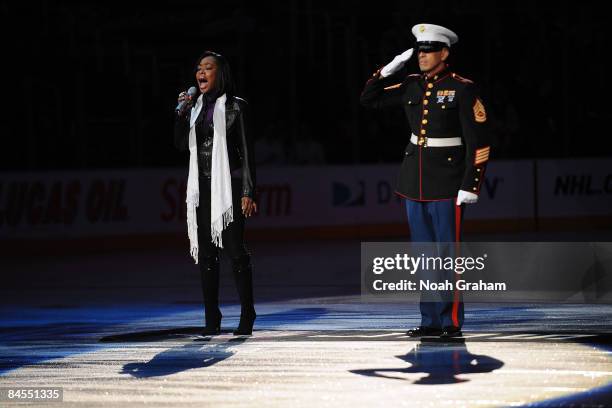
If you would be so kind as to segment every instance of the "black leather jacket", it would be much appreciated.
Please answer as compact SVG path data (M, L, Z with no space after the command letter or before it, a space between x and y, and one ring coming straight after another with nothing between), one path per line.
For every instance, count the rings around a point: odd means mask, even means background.
M254 198L256 190L256 177L253 141L247 126L247 102L243 99L236 97L228 97L226 104L226 137L229 162L231 172L241 167L242 185L242 196ZM198 159L198 167L200 176L210 177L211 168L213 137L213 129L212 124L206 125L204 108L195 122ZM174 143L176 148L181 151L188 151L190 109L184 116L177 115L174 128Z

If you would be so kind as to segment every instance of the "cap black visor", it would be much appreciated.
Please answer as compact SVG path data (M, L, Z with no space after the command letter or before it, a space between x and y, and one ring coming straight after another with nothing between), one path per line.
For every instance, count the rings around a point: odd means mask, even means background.
M415 47L417 51L430 52L434 52L441 51L444 47L448 47L446 43L434 41L429 41L427 42L417 42Z

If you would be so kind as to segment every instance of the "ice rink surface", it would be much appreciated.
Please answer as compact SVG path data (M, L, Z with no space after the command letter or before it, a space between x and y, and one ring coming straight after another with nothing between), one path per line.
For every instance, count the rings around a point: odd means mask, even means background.
M359 242L305 242L280 244L268 243L253 246L257 320L252 337L235 337L230 332L238 323L239 309L230 272L226 264L222 272L222 335L207 338L198 333L203 321L198 271L181 250L138 251L8 259L4 261L6 283L0 290L0 387L63 387L63 402L43 404L47 406L209 406L238 407L335 406L485 407L489 406L596 407L612 406L612 307L608 305L560 304L467 304L463 339L443 343L437 338L412 339L405 336L406 329L419 324L418 304L364 302L359 295ZM0 402L0 406L17 404Z

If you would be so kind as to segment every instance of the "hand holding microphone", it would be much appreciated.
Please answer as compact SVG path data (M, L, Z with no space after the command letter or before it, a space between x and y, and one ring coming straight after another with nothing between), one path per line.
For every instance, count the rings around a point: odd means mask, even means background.
M175 110L180 116L183 116L186 110L192 105L193 97L196 95L197 91L196 87L192 87L186 92L181 92L178 97L178 103Z

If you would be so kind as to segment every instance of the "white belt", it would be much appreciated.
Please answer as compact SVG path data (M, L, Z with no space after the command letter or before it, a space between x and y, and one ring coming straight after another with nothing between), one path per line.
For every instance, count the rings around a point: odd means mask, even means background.
M424 141L424 145L428 147L445 147L458 146L462 145L462 141L460 137L442 138L431 138L423 137ZM418 145L419 137L413 134L412 133L410 140L411 143Z

